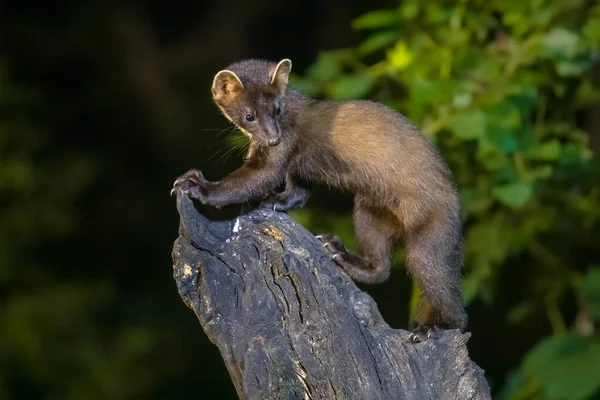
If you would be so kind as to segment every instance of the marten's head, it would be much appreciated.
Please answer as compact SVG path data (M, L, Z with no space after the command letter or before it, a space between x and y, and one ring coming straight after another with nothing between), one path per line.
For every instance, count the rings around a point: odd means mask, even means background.
M217 73L214 78L212 86L213 99L226 117L236 125L258 145L269 146L277 146L281 140L281 133L280 124L285 111L284 97L292 64L289 59L285 59L276 64L268 61L251 59L232 64L228 68Z

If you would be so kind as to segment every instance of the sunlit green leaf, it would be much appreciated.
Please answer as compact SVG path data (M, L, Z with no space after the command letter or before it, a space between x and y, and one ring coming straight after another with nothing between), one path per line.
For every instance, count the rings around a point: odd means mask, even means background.
M517 182L500 186L493 189L493 196L509 207L514 208L519 208L526 204L533 195L533 188L530 182Z
M485 113L481 110L477 109L477 110L462 112L456 115L450 122L449 126L455 137L463 139L474 139L485 135L485 130L486 118Z
M583 28L583 32L586 38L592 41L596 41L596 42L600 41L600 16L596 16L595 18L591 19L587 22Z
M580 39L576 32L559 27L553 29L547 34L545 36L542 41L544 48L552 55L568 58L575 57L577 53Z
M540 143L535 143L522 154L527 157L532 159L552 161L556 160L560 158L562 149L561 145L559 141L555 139Z
M453 97L452 105L457 108L465 108L469 106L471 104L472 100L472 95L469 93L464 93L462 94L458 94Z
M394 47L386 52L387 58L389 63L392 68L399 70L405 69L409 65L410 65L413 59L413 54L404 41L398 41Z
M539 380L546 396L550 399L563 399L582 400L586 399L600 388L600 344L596 343L589 338L584 337L573 334L567 334L546 339L539 344L527 355L523 364L523 371Z

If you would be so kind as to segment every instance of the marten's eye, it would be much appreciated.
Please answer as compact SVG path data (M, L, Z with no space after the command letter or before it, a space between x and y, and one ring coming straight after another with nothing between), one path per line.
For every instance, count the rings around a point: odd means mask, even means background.
M255 117L251 114L247 114L245 117L248 122L251 122L255 120Z
M281 111L281 108L278 106L276 109L275 113L277 114L275 115L280 115Z

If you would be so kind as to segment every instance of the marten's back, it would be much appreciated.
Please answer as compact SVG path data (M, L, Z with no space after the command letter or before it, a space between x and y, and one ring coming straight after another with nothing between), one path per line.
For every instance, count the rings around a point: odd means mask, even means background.
M295 165L302 175L335 186L385 197L410 196L430 196L432 192L453 194L454 190L449 171L435 147L402 115L380 104L368 101L357 101L337 102L315 101L303 109L298 116L299 150Z

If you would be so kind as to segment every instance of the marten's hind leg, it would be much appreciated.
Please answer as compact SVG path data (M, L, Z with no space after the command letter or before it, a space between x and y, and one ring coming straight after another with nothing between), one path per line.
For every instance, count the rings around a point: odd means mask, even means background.
M460 292L461 242L460 229L460 222L457 217L444 213L440 213L427 220L427 222L412 226L407 224L405 237L407 254L406 259L408 269L422 289L421 296L415 319L419 326L411 336L411 341L418 342L432 336L439 329L459 329L464 332L467 322L467 316L462 303Z
M354 218L355 233L362 257L346 249L338 237L328 234L316 236L322 241L325 248L332 253L334 261L343 268L348 275L358 282L375 284L387 280L390 274L391 262L391 250L393 242L398 233L398 223L394 225L393 216L386 210L375 208L365 204L358 195L355 199Z

